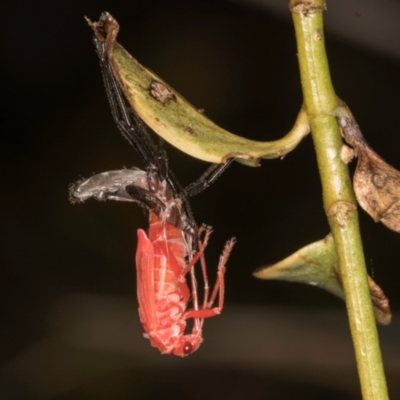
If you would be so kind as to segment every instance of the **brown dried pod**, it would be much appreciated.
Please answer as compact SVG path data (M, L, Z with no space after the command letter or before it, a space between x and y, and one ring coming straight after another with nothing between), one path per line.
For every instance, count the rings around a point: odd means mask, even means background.
M373 218L375 222L379 221L389 228L400 233L400 172L388 164L377 154L371 149L364 139L356 122L346 117L337 117L342 130L345 141L354 148L358 157L358 161L355 173L353 179L353 185L357 200L361 207Z

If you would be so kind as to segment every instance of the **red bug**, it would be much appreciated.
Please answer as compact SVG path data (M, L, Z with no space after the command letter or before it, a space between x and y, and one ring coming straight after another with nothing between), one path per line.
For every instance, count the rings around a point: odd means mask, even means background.
M149 232L138 229L138 243L136 255L137 285L140 318L146 332L145 337L164 354L173 354L186 357L197 349L202 341L202 330L204 319L221 313L224 301L224 283L225 265L236 239L228 240L219 261L216 283L211 291L208 282L204 253L212 229L204 226L198 229L192 215L187 198L203 190L219 176L231 162L213 166L198 180L185 189L178 191L179 186L168 167L164 151L153 142L144 124L125 100L122 92L113 74L112 68L108 60L104 43L98 37L94 39L114 120L123 134L142 156L146 164L146 171L135 169L127 169L105 172L76 183L70 187L71 201L83 201L91 197L101 201L107 199L137 202L149 212ZM204 293L202 303L199 302L194 266L198 263L201 267L201 271L204 282ZM185 334L187 319L194 319L192 333ZM190 288L185 279L190 276ZM187 308L190 301L193 307Z
M235 241L231 239L226 245L219 263L217 280L210 296L207 274L205 266L204 253L211 230L205 227L199 229L199 245L196 253L192 255L187 253L191 250L186 241L181 229L162 219L154 213L150 211L150 225L147 236L143 230L138 230L138 245L136 255L136 262L138 285L139 314L148 338L153 346L158 348L162 353L172 353L179 356L184 356L190 354L197 349L202 341L202 329L204 318L211 317L217 315L222 311L224 298L224 282L225 264ZM201 265L205 288L203 303L199 308L196 280L193 267L199 261ZM193 302L193 308L186 310L190 295L190 291L185 278L190 273ZM194 318L193 333L184 335L187 318ZM217 306L213 306L218 294L219 301Z

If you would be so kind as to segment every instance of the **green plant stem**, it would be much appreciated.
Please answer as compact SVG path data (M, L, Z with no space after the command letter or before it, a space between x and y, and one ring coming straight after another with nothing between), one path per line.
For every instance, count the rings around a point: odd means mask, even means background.
M356 202L347 165L341 160L340 153L342 146L342 140L339 127L334 116L335 110L340 104L332 85L324 43L323 24L323 12L325 5L324 0L305 1L291 0L290 4L295 28L305 108L311 122L312 137L316 151L323 192L323 203L334 239L339 260L341 276L343 283L350 327L353 340L363 398L367 400L386 400L388 396L378 336L369 293L366 268L359 228Z

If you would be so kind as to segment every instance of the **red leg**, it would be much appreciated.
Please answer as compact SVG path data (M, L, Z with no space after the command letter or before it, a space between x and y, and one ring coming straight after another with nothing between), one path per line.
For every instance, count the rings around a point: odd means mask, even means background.
M199 229L199 236L200 236L202 232L206 231L205 237L202 244L199 240L199 247L203 245L203 253L201 257L200 258L200 262L202 273L204 285L203 302L202 309L205 309L208 301L210 287L209 284L207 272L205 259L204 255L204 251L208 243L208 241L209 237L212 232L211 228L210 228L203 226Z
M211 308L219 292L219 304L218 308L222 309L224 300L224 276L226 269L225 265L229 257L236 240L232 239L227 242L225 246L222 254L220 257L218 268L218 275L217 280L214 286L212 294L209 300L207 301L206 308Z
M200 259L203 274L203 278L205 283L205 291L203 303L203 309L205 305L209 290L208 280L206 272L206 268L204 256L204 251L208 244L208 241L212 231L211 229L203 226L199 229L198 234L199 238L200 238L203 232L206 232L203 240L199 239L198 244L199 248L198 252L190 264L184 269L186 270L190 267L191 286L192 290L193 306L193 311L198 311L199 309L198 301L197 282L195 275L194 267L196 262ZM193 316L194 322L193 333L201 335L204 318Z
M195 255L190 261L187 266L183 269L180 275L179 280L183 280L186 275L191 269L199 260L203 255L205 249L208 244L209 237L211 233L211 229L201 228L200 227L199 232L200 233L205 230L206 232L205 236L203 240L204 241L199 241L199 250Z
M183 318L187 319L189 318L202 319L215 316L221 313L223 307L224 301L224 276L226 269L225 265L232 249L235 243L235 239L230 239L232 240L228 241L220 258L218 269L218 275L217 280L214 286L210 299L206 298L205 302L206 306L201 309L190 309L184 314ZM218 294L219 294L219 303L217 307L211 308ZM206 280L206 274L205 277Z

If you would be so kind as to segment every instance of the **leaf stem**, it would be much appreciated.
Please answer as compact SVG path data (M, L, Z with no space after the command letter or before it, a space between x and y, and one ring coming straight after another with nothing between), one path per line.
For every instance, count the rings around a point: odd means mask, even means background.
M359 226L355 198L347 165L341 159L342 140L340 130L334 114L340 103L334 91L330 76L324 41L323 24L323 11L325 7L325 1L321 0L304 1L290 0L298 50L298 54L305 109L310 118L312 135L315 148L322 185L324 207L336 246L344 289L349 321L355 352L362 392L364 400L386 400L388 396L377 331L369 293L367 275Z

